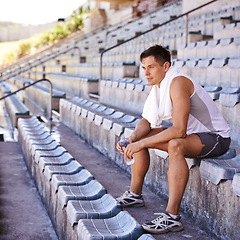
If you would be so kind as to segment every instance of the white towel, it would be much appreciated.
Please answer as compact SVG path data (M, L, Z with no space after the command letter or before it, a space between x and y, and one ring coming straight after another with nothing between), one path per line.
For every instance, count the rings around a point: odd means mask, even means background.
M172 67L170 67L161 83L160 84L160 88L156 85L153 86L148 96L144 105L142 116L142 117L146 119L151 123L151 127L161 126L160 125L163 119L166 119L171 118L172 114L172 102L170 96L170 88L172 81L175 77L183 75L184 74L181 74L179 70Z

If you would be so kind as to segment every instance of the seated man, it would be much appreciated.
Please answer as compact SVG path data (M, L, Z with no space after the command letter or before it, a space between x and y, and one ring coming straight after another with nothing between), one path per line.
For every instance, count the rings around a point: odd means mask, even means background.
M140 58L146 78L151 89L144 106L142 118L137 125L134 131L128 139L129 143L123 152L118 141L117 150L127 158L134 158L135 162L131 167L131 184L130 189L117 199L124 206L144 206L144 201L142 195L142 188L145 176L149 167L150 159L148 148L160 149L168 152L169 158L168 183L169 189L169 198L165 213L159 213L159 217L147 223L143 224L143 228L150 233L163 233L171 231L179 231L183 229L183 225L179 213L180 204L182 199L189 176L189 168L184 157L197 158L215 157L223 154L228 150L230 143L230 134L229 127L218 109L206 91L196 82L188 76L171 67L171 57L169 51L159 45L155 45L141 53ZM165 130L159 127L163 119L172 118L173 125Z

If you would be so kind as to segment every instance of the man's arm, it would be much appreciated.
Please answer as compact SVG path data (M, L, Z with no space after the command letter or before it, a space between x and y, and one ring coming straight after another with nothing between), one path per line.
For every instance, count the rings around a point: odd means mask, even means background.
M130 142L135 142L139 140L150 132L151 129L150 124L145 118L142 118L137 124L134 131L129 138L129 142L132 143Z
M173 125L167 129L153 136L145 138L139 141L133 143L128 146L125 151L125 157L131 157L134 153L139 151L144 148L156 148L159 144L163 144L168 142L172 139L181 138L187 137L186 136L187 123L190 111L190 97L194 91L194 87L191 81L184 77L181 76L176 78L172 81L170 92L170 96L173 104L173 108L172 117Z

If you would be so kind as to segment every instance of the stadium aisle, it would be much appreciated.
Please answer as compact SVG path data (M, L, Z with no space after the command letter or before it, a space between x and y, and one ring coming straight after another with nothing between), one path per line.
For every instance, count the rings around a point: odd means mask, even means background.
M22 240L57 240L57 237L47 213L32 179L28 171L21 152L19 144L16 142L0 142L0 239L5 240L21 239Z

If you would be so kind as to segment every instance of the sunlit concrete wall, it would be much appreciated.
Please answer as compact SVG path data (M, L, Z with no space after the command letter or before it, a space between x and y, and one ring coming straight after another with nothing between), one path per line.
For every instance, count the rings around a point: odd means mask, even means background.
M57 23L57 20L56 22L52 22L47 24L36 25L16 26L6 27L0 28L0 42L14 41L23 39L28 38L34 35L44 31L47 30L49 30L55 27Z

